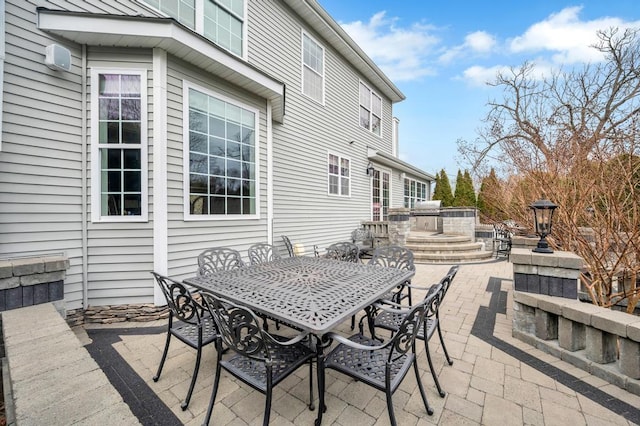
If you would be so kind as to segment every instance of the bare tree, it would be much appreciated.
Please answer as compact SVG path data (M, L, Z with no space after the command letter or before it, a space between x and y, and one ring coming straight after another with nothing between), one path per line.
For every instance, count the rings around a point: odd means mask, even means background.
M626 299L630 311L637 304L640 291L635 285L640 271L640 152L639 136L640 114L640 44L639 29L598 31L599 42L593 47L603 54L605 61L569 71L558 71L549 76L536 77L534 64L528 63L498 75L493 85L503 89L503 100L490 102L484 126L476 143L459 143L459 150L471 162L473 170L483 170L490 155L511 171L511 178L505 182L502 197L492 200L498 209L509 213L512 218L524 223L531 220L527 206L538 197L549 198L558 204L552 242L559 248L576 251L587 263L586 285L593 302L606 307Z

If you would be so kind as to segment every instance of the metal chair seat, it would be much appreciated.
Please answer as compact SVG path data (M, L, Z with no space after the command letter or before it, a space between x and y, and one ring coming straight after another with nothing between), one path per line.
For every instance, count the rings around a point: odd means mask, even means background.
M272 371L271 376L272 386L275 386L303 364L314 358L316 354L305 343L297 343L291 346L280 346L268 341L269 353L271 355ZM266 361L263 359L248 358L242 355L236 355L228 359L221 361L222 367L233 375L254 388L255 388L266 394L268 387ZM274 334L270 335L275 339L284 342L288 339Z
M173 335L181 341L193 348L198 348L198 326L180 321L174 321L170 331L172 335ZM204 346L215 341L219 337L217 328L214 321L206 311L201 319L202 335L202 346Z
M404 315L385 311L377 315L374 322L374 326L392 331L396 331L404 319ZM416 338L421 340L430 339L437 328L438 322L438 318L426 318L424 322L420 326ZM426 335L425 332L425 322L426 324Z
M346 374L381 391L386 389L385 375L391 347L387 347L375 351L359 349L340 343L325 359L325 368L331 368ZM395 391L411 366L415 355L411 353L406 353L389 364L391 384L391 393ZM360 334L355 334L348 339L355 343L371 347L379 345L379 341Z

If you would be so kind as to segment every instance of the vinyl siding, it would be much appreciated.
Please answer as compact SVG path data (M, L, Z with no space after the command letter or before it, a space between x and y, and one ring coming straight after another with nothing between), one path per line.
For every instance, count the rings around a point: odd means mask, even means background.
M274 142L274 238L281 246L280 235L286 233L294 243L303 243L308 252L315 245L323 248L334 242L349 240L351 230L370 217L371 195L370 181L365 172L367 162L367 146L381 151L392 152L392 113L390 100L383 97L383 120L382 137L377 136L359 126L359 82L363 77L321 37L302 24L300 18L278 0L249 2L249 62L265 70L276 78L285 82L287 87L287 105L284 125L274 124L273 138ZM301 35L303 30L323 46L325 55L325 104L322 105L301 94ZM329 196L327 189L327 151L351 159L351 197ZM392 196L398 191L395 179ZM368 81L362 80L370 87L376 90Z
M148 198L150 209L149 222L121 223L106 222L104 223L88 223L88 293L89 305L106 305L128 303L151 303L153 299L153 290L154 282L149 272L153 269L153 243L152 196ZM153 86L152 73L152 54L150 50L142 49L124 49L89 47L87 54L87 68L107 69L112 68L119 70L134 69L146 69L147 99L147 137L148 149L147 153L148 177L153 173L152 155L153 149L152 130L153 126L152 103ZM92 90L89 71L88 80L88 119L91 117L90 95ZM91 133L95 127L91 122L88 131L88 139L91 140ZM91 197L89 197L88 215L91 219ZM91 187L91 179L89 175L87 192ZM94 166L89 159L88 163L89 171ZM106 248L114 249L106 252L100 250ZM150 185L151 180L142 184ZM113 256L117 256L118 261L114 261ZM89 154L91 151L91 143L89 143ZM150 186L149 195L153 191Z
M82 295L81 207L81 82L79 70L75 65L70 73L58 73L47 68L43 62L45 45L54 42L35 28L36 16L34 2L6 1L5 30L6 55L4 72L3 117L3 143L0 155L0 257L7 258L59 253L66 254L70 262L65 281L66 307L72 309L80 306ZM80 50L74 46L68 46L71 51L73 64L79 64Z

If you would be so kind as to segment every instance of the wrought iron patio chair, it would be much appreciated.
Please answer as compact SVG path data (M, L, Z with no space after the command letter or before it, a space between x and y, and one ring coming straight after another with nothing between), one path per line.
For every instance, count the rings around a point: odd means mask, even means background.
M225 247L215 247L204 250L198 257L198 275L206 275L221 271L238 269L245 266L240 253L236 250Z
M249 260L251 265L269 262L274 260L281 259L281 257L273 245L266 243L258 243L251 246L248 250L248 254Z
M156 374L153 378L154 382L158 381L162 372L172 337L173 336L197 351L194 370L189 388L185 399L181 406L182 410L186 410L190 401L198 375L203 347L219 339L218 329L208 311L201 303L196 300L186 286L180 282L154 272L152 272L158 285L165 296L169 311L166 342L160 363Z
M437 329L440 342L448 364L452 366L453 362L449 355L444 340L441 328L439 310L450 286L459 269L459 265L453 265L439 283L427 288L411 285L416 290L427 290L425 300L431 297L435 292L436 296L432 309L425 316L425 320L418 333L417 339L424 341L427 358L431 373L440 396L444 397L445 393L443 392L435 370L429 349L428 342ZM388 301L380 301L374 305L373 309L368 310L368 315L370 332L373 338L377 338L375 331L375 327L389 330L393 332L397 331L403 320L403 314L399 313L398 308L401 306ZM359 330L362 332L362 323Z
M371 258L372 255L375 248L374 245L374 239L372 233L368 229L362 228L357 228L352 231L351 236L352 243L356 244L359 249L359 254L360 258Z
M494 235L493 242L494 250L496 254L497 259L500 255L505 256L509 261L512 244L512 233L508 226L504 223L500 222L501 223L494 223Z
M293 248L293 246L289 238L285 235L281 235L281 237L284 243L286 248L289 255L289 257L294 257L295 255Z
M376 248L368 264L395 268L405 270L415 271L414 256L411 250L407 248L395 245L383 246ZM400 285L396 288L397 289L383 298L390 299L399 304L406 298L410 307L412 304L412 294L410 286L407 286L412 282L408 281ZM403 294L406 289L407 293Z
M220 331L221 338L216 342L218 353L215 376L210 401L204 421L205 426L209 423L217 394L222 369L234 376L266 396L263 425L268 425L270 416L273 388L304 364L309 363L309 390L310 394L309 409L314 410L312 364L317 354L308 346L311 336L307 333L302 333L292 338L272 335L259 326L258 317L249 309L218 298L209 292L203 291L202 296ZM222 345L234 352L232 356L222 359Z
M393 393L397 390L410 368L413 367L420 392L426 410L429 415L433 415L433 409L429 406L417 365L415 349L415 338L427 312L432 309L432 305L437 297L435 293L420 303L408 310L400 309L404 316L399 328L392 338L383 344L373 338L369 338L360 333L347 338L332 332L326 335L339 344L326 356L324 368L339 371L378 390L385 392L389 417L391 425L397 425L394 413L392 398Z
M330 245L327 249L326 258L343 261L353 262L355 263L359 262L359 250L357 245L353 243L349 242L339 242Z

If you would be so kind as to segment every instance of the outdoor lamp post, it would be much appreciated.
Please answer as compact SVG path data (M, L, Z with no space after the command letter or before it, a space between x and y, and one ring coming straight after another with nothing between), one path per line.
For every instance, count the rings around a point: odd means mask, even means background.
M536 201L529 206L533 211L536 234L541 236L536 248L531 251L539 253L553 253L553 250L549 248L546 238L551 232L553 212L558 206L548 200L545 199Z

